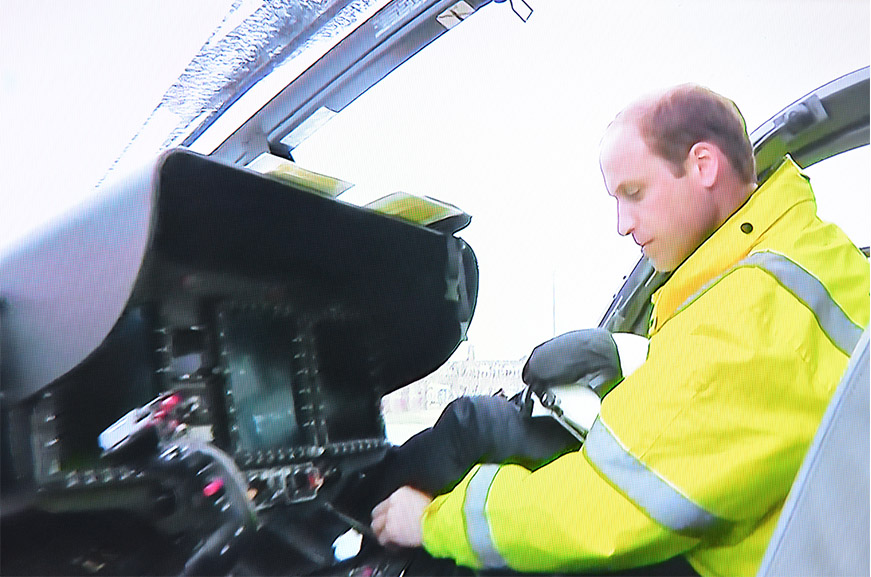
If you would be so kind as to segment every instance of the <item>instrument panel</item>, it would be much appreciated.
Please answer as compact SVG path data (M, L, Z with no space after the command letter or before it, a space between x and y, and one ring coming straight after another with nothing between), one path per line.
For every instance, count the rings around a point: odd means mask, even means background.
M253 532L261 543L274 531L284 547L296 550L301 568L331 565L331 541L348 528L350 518L330 505L355 473L379 461L388 448L380 405L382 396L429 374L445 361L464 337L477 299L477 262L471 248L449 228L430 228L321 196L265 176L181 149L167 151L140 171L107 186L103 196L0 260L0 309L3 511L29 510L59 516L58 539L73 534L63 524L80 525L80 515L110 515L127 527L131 516L161 535L171 535L182 551L194 551L185 563L200 571L221 560L225 547L240 550ZM317 527L321 534L298 547L286 536L305 527Z

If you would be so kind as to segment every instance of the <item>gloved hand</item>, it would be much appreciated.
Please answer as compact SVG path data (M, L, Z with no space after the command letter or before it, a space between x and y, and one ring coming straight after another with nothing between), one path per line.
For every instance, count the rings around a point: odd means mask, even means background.
M534 349L522 371L522 379L534 392L539 393L553 386L566 385L583 380L597 391L623 377L617 347L610 332L601 328L594 328L565 333L541 344Z

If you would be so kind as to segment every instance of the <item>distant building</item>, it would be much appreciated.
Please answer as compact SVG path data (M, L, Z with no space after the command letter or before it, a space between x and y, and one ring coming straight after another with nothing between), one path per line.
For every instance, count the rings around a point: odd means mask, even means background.
M509 397L522 389L521 372L526 360L474 360L474 351L470 348L467 360L448 362L426 377L384 397L382 404L385 413L425 410L444 406L452 399L466 395L491 395L501 391Z

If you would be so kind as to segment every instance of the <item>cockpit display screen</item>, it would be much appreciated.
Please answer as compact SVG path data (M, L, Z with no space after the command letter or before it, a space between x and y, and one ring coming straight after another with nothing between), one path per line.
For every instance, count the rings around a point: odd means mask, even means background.
M296 329L293 317L253 310L233 310L222 313L221 341L223 358L227 372L230 420L233 437L236 441L236 450L252 451L300 444L304 438L298 419L294 389L296 370L294 359L294 341Z

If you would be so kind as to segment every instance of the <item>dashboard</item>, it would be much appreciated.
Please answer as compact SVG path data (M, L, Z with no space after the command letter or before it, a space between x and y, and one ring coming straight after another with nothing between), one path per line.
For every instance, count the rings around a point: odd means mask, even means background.
M2 358L4 524L21 524L15 515L51 514L80 525L80 515L131 514L162 536L169 535L196 553L185 562L190 574L204 571L209 542L222 543L208 560L211 564L243 533L278 536L305 561L290 570L295 573L332 568L331 543L355 522L330 505L358 469L377 463L388 448L380 406L382 396L428 374L446 360L464 337L477 296L477 263L471 248L451 230L438 230L341 202L263 175L179 149L166 152L143 169L116 182L97 201L34 238L0 262ZM305 525L308 539L290 539Z

